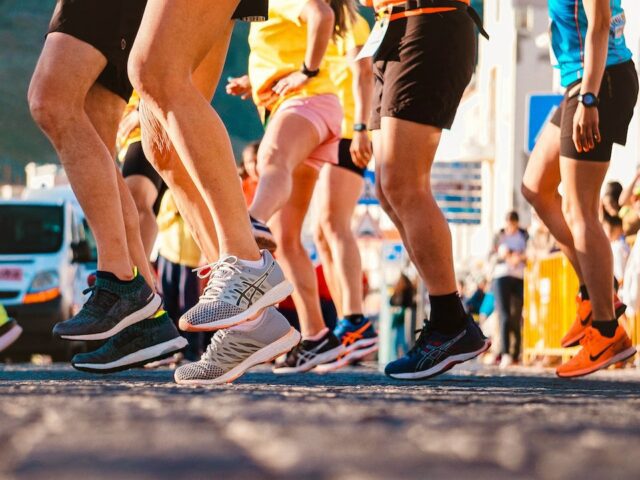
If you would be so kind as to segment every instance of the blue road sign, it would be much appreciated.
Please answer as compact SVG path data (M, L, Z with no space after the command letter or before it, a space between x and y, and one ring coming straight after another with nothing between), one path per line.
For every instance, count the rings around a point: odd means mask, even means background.
M539 94L529 94L527 97L527 112L525 116L525 150L527 154L531 153L540 134L544 126L551 117L561 102L563 97L562 95L550 93L541 93Z

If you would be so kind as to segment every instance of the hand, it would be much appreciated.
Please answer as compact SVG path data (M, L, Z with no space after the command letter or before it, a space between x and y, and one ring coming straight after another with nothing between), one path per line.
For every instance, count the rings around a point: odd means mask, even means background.
M573 123L573 139L577 152L587 152L594 149L596 144L601 140L599 129L599 115L597 107L586 108L583 104L580 103L574 116Z
M354 132L350 148L351 157L355 165L360 168L367 168L372 156L372 149L371 142L366 132Z
M308 77L300 71L296 71L282 78L276 83L272 89L274 92L280 96L284 96L288 93L297 90L301 88L309 81L309 77Z
M140 126L140 116L138 110L134 109L121 119L118 129L117 136L117 144L122 146L133 130L134 130Z
M244 75L240 77L229 77L228 82L226 86L226 93L230 95L236 96L240 96L242 100L250 99L252 87L248 75Z

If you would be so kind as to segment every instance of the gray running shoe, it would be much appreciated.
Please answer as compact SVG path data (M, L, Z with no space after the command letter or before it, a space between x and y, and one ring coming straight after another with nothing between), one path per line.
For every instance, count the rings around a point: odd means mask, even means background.
M95 373L111 373L143 366L148 363L172 356L186 347L188 342L185 338L181 337L173 322L165 311L160 316L142 321L130 326L108 340L103 346L92 352L77 354L72 358L72 366L79 370Z
M76 340L102 340L112 337L129 326L151 317L161 307L162 301L161 297L153 292L141 275L137 274L135 278L129 283L121 283L97 277L95 284L84 292L92 292L90 297L79 312L69 320L54 325L53 334L63 339Z
M210 344L200 360L180 367L175 371L174 377L178 384L217 384L230 383L254 366L267 362L289 351L297 345L300 340L300 335L275 308L271 307L266 310L264 315L251 330L247 330L245 325L216 332Z
M224 257L216 263L197 269L200 278L208 278L208 283L197 305L185 313L180 319L179 328L184 331L209 331L228 328L254 318L262 310L283 300L292 293L293 287L285 278L280 267L269 252L262 250L263 267L255 268L246 266L234 256Z

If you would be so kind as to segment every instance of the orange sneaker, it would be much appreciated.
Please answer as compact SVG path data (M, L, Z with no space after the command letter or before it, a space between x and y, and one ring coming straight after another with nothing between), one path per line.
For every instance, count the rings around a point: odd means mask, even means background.
M577 309L576 318L566 335L562 338L561 345L564 349L578 345L580 341L583 337L587 328L591 326L592 316L591 300L582 300L580 296L576 296ZM626 305L614 294L615 319L619 318L626 311Z
M612 338L604 337L596 328L588 327L581 341L582 349L571 359L567 362L559 366L556 371L557 376L565 378L583 376L605 368L617 362L621 362L634 356L637 350L632 346L631 341L626 332L622 326L618 326L614 335Z

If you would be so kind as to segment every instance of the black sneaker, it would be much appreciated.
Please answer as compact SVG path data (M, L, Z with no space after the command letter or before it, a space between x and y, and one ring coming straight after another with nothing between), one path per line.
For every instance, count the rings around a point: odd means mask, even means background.
M137 274L131 282L125 283L115 282L108 279L97 278L95 284L87 289L85 293L91 292L91 296L78 313L70 319L55 325L53 331L54 336L70 340L104 340L113 336L131 325L151 317L161 307L162 301L161 297L153 292L141 275Z
M304 372L308 371L323 363L332 362L344 352L344 348L333 332L329 331L319 340L303 340L290 352L289 352L284 360L276 363L273 372L277 374L286 374Z
M403 357L388 364L385 369L385 374L393 379L412 380L427 379L443 373L447 371L457 364L473 359L490 348L492 342L484 336L472 317L469 316L464 329L455 335L445 335L433 330L430 323L426 322L414 347Z
M166 358L184 349L188 343L186 339L180 336L173 322L165 311L160 316L142 321L130 326L110 339L98 349L92 352L77 354L72 359L72 366L79 370L94 373L111 373L143 366L148 363Z
M273 252L276 250L277 246L275 239L271 231L268 226L264 223L252 217L250 217L251 224L254 237L259 248L267 250Z

